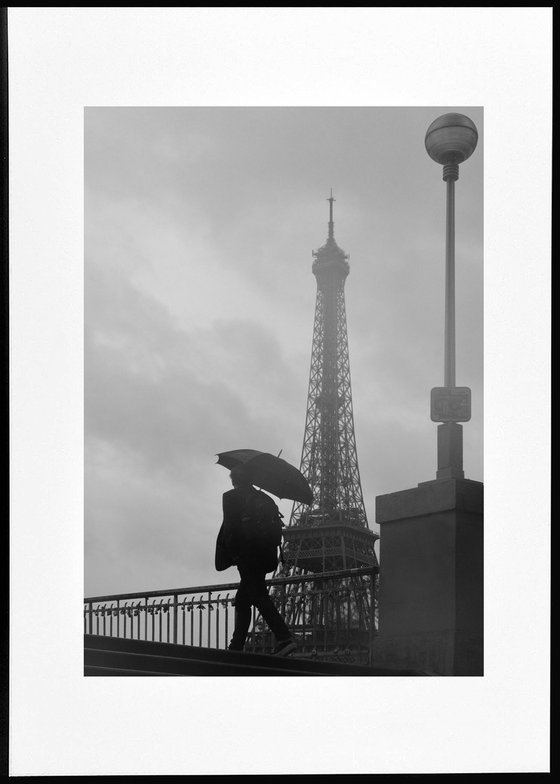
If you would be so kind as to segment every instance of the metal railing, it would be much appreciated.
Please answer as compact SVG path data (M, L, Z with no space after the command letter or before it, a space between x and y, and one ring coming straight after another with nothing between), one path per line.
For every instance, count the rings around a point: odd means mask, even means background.
M88 634L171 643L220 649L226 648L234 628L234 599L239 583L224 584L93 597L84 599L84 633ZM298 643L298 653L313 655L328 651L371 651L377 624L377 602L376 591L378 567L337 571L293 577L275 577L266 581L271 597L287 621ZM245 650L260 652L268 651L272 643L271 634L254 607L253 620Z

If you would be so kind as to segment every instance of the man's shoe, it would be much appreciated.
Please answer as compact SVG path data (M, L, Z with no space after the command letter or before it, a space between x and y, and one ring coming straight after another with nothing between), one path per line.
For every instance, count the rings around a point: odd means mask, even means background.
M290 638L286 639L288 640L279 641L277 645L274 649L271 655L280 656L286 656L292 653L296 650L297 646L294 640Z

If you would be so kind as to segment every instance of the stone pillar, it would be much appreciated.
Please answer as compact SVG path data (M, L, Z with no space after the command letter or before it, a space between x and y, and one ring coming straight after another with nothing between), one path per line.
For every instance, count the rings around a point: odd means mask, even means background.
M450 476L422 483L415 488L376 497L376 520L380 527L379 632L374 643L373 665L399 669L411 669L435 675L483 675L483 483Z

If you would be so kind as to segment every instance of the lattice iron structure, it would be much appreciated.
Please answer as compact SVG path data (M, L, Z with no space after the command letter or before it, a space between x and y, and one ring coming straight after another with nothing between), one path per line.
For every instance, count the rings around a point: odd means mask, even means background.
M329 201L328 239L313 255L312 271L317 281L317 290L305 429L300 469L309 481L313 494L313 503L309 506L295 502L288 525L284 531L284 551L286 562L281 573L293 575L313 573L317 575L316 583L324 589L327 582L320 574L337 570L373 568L378 566L374 546L377 536L369 529L360 480L354 427L344 287L349 271L348 256L334 240L333 199L332 192ZM346 601L332 611L343 614L349 627L355 628L355 642L358 647L367 639L375 613L369 605L369 598L372 594L366 587L363 576L336 579L330 576L327 581L334 591L346 590ZM307 609L307 618L302 615L305 602L293 604L300 609L287 620L295 631L304 623L323 627L327 639L329 635L329 615L319 616L322 608Z

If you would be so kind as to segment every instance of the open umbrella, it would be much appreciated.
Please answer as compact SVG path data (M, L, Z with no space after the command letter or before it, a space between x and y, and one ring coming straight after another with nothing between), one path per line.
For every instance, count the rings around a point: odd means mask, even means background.
M292 465L278 456L272 454L249 449L240 449L217 454L218 458L217 463L230 470L241 465L248 470L253 484L281 499L285 498L311 505L313 499L311 488L302 473Z

